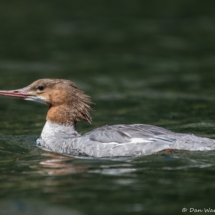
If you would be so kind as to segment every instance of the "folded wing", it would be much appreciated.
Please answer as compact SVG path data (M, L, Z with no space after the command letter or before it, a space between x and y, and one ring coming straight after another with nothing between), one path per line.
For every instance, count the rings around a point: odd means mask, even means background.
M150 125L140 124L133 124L131 125L120 125L104 126L87 133L89 139L92 141L104 143L116 143L120 144L127 143L146 142L163 141L172 142L175 140L172 138L167 137L174 133L166 129Z

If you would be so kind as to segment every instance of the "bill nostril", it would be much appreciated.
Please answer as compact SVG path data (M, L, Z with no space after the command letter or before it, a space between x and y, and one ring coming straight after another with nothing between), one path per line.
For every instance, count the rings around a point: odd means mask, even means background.
M18 93L18 91L14 91L13 93Z

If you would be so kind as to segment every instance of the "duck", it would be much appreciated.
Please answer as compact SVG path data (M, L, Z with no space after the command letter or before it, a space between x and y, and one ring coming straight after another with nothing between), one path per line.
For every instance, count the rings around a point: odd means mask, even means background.
M19 98L37 102L48 105L48 112L46 118L46 122L43 128L41 135L36 141L36 146L46 151L57 153L69 156L82 156L103 158L108 157L134 157L154 154L166 150L204 151L215 150L215 140L190 134L182 133L176 133L166 129L152 125L142 124L129 124L107 125L97 128L87 133L80 135L76 129L76 124L80 121L84 120L90 123L92 122L92 118L90 114L92 102L90 97L82 91L70 80L58 79L41 79L34 82L28 86L20 89L7 91L3 90L0 91L0 95Z

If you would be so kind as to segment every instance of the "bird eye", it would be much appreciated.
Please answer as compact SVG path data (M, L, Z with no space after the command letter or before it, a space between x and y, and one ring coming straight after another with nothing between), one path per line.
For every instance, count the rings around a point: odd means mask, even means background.
M39 86L38 88L41 92L44 88L44 86Z

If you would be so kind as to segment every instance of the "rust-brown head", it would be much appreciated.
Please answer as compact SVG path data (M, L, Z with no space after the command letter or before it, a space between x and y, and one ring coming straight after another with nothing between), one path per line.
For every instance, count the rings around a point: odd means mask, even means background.
M91 117L89 111L91 110L90 105L92 103L89 96L85 95L83 92L78 89L74 83L69 80L59 79L41 79L34 82L28 86L24 88L16 90L4 91L0 91L0 95L8 96L13 97L22 98L26 100L30 100L46 104L50 107L47 115L47 119L55 123L62 124L70 125L74 124L78 121L85 120L91 123Z

